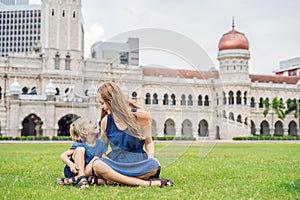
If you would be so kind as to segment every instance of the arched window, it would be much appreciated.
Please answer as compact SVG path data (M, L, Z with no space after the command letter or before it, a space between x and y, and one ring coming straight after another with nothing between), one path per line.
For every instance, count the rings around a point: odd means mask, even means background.
M62 17L65 17L65 10L63 10L62 13Z
M171 97L171 105L176 105L176 98L175 94L172 94Z
M131 95L133 99L136 99L137 98L137 94L134 90L134 93L133 91Z
M169 105L169 103L168 94L164 94L163 105Z
M230 90L228 99L229 101L229 105L233 105L234 103L234 99L233 94L235 94L231 91Z
M259 108L263 108L263 102L262 104L263 98L261 97L259 101Z
M70 67L71 59L69 54L67 54L66 56L65 65L66 63L65 68L66 70L70 70Z
M265 104L265 108L269 108L269 104ZM269 98L266 98L266 101L269 102Z
M202 96L200 94L198 97L198 106L202 106L203 104Z
M209 98L207 94L205 97L204 106L209 106Z
M244 125L246 125L247 127L248 123L248 118L246 117L244 121Z
M229 114L229 120L235 121L234 120L234 115L231 111Z
M152 104L156 104L157 106L158 102L158 96L155 92L153 95L153 97Z
M0 101L2 98L2 87L0 87Z
M188 105L191 106L193 105L193 102L192 95L189 95L188 98Z
M223 110L223 118L226 119L227 119L226 112L227 111Z
M55 56L55 69L59 69L60 67L60 57L58 53L56 53Z
M216 93L216 104L219 105L219 102L218 93Z
M226 94L227 93L223 92L223 105L226 105L227 104L226 99Z
M151 97L150 93L146 93L145 98L145 102L146 106L147 104L151 104Z
M250 107L254 108L255 106L255 98L253 97L251 97L251 100Z
M32 87L29 93L31 95L37 95L37 90L35 86L33 87Z
M56 94L54 95L59 95L60 93L60 92L59 88L56 88Z
M28 94L29 89L27 87L23 87L22 92L22 94Z
M244 95L244 105L247 105L247 92L245 90Z
M55 12L53 8L51 12L52 16L56 15L55 14Z
M186 98L184 94L181 96L181 105L184 106L186 105Z
M237 122L242 123L242 119L241 115L238 115L237 120Z
M237 92L236 96L237 95L236 99L236 103L239 104L241 104L241 92L239 91L237 91Z
M76 11L73 11L73 18L76 18Z

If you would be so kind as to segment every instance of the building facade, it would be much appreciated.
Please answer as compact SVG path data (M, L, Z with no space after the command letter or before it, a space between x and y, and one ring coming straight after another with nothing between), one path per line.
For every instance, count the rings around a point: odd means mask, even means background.
M236 31L234 27L220 38L218 49L219 71L209 71L181 70L145 67L131 64L113 63L107 59L89 58L83 58L84 32L81 11L81 0L70 1L61 0L59 4L50 0L44 0L41 6L41 34L40 46L33 52L10 54L0 58L0 134L14 137L32 135L54 136L59 135L69 135L68 129L70 124L76 117L87 115L99 120L99 104L96 99L97 87L104 82L109 81L117 82L127 96L149 109L152 117L152 129L153 135L159 135L192 136L196 138L215 138L222 139L237 136L248 136L256 134L270 134L295 135L299 126L298 122L292 115L288 115L284 121L278 119L275 114L264 117L262 100L267 98L271 100L274 96L280 98L285 102L289 98L300 98L300 76L273 76L249 74L249 63L250 55L248 39L244 34Z

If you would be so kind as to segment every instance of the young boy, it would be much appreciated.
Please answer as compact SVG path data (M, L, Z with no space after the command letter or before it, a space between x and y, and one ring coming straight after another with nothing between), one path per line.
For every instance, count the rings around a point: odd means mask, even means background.
M86 117L81 117L74 121L70 126L70 134L74 143L71 148L62 153L60 157L62 161L66 164L64 171L65 178L61 178L57 179L57 185L74 185L78 184L78 187L81 188L89 187L89 183L86 177L92 175L91 166L93 162L97 157L101 157L105 154L107 150L107 146L105 142L101 139L97 139L97 135L99 134L99 130L96 124L94 123ZM94 182L97 181L98 183L98 178L93 178L90 180Z

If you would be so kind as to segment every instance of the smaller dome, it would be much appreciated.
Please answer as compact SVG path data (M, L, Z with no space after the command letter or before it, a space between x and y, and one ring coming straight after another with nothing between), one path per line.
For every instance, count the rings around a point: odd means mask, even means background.
M88 88L87 95L90 97L96 97L97 95L97 88L94 84L94 82L92 82L92 85Z
M19 94L17 95L21 94L22 91L21 88L20 84L17 82L17 78L14 78L14 81L11 85L9 91L10 94Z
M56 93L56 88L53 84L51 78L49 82L46 86L45 91L46 96L47 95L55 95Z
M247 37L242 33L235 30L233 24L233 29L227 33L223 35L219 42L219 51L229 49L242 49L249 50L249 43Z

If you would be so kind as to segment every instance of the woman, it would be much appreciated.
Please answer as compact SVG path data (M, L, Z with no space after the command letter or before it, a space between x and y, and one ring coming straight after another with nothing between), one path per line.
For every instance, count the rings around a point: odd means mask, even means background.
M108 154L108 158L102 158L94 162L93 169L96 176L101 177L101 176L108 180L119 183L129 185L152 186L172 186L173 182L168 179L159 179L160 169L160 165L158 161L153 158L154 150L154 146L151 135L151 119L149 113L144 110L139 106L132 102L128 102L118 86L114 83L108 82L99 87L98 92L98 99L101 105L101 115L100 119L101 125L101 136L106 142L110 144L112 151ZM144 143L147 153L143 149Z

